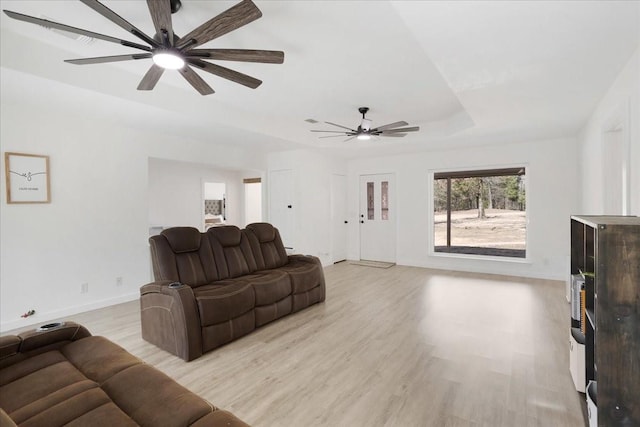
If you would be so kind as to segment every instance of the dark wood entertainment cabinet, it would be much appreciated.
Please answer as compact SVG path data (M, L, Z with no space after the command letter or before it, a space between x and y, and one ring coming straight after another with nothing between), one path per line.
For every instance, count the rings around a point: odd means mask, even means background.
M597 407L597 425L609 427L622 426L640 426L640 218L620 216L571 216L571 274L582 274L584 278L585 298L585 315L582 327L585 331L585 371L586 386L591 381L595 382L590 394Z

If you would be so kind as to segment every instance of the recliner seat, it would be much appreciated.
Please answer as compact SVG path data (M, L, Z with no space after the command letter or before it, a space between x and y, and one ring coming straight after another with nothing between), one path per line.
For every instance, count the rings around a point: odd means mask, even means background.
M287 255L278 230L269 223L255 223L242 230L234 226L211 227L204 234L191 227L176 227L165 230L159 235L149 238L155 281L141 288L142 335L144 339L188 361L196 358L204 353L247 334L256 328L325 299L325 281L321 263L317 257L302 255ZM181 286L169 285L178 281Z

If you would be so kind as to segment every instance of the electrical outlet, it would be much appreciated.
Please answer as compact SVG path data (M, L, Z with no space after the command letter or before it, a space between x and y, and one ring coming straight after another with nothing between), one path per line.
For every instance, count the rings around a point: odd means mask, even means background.
M81 286L80 293L83 294L88 293L88 288L89 284L87 283L82 283Z
M119 276L120 277L116 277L116 286L119 287L123 285L123 277Z

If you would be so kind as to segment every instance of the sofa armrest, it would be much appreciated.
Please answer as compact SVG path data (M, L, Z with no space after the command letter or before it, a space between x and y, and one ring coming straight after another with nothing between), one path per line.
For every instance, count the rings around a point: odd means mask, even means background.
M141 286L140 293L142 338L188 362L202 355L202 343L200 317L194 294L190 286L181 284L177 286L171 281L157 281Z
M56 349L72 341L91 336L91 333L84 327L74 322L61 322L54 324L44 325L36 329L29 330L15 335L11 335L0 337L0 367L6 367L24 359L48 351Z

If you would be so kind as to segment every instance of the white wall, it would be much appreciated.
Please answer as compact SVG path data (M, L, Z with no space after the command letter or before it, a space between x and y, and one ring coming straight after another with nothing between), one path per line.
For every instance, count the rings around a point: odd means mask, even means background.
M218 182L204 182L204 198L207 200L221 200L225 197L226 187L224 183Z
M348 187L348 259L359 259L359 176L363 174L394 173L396 181L397 227L397 264L412 266L564 280L568 268L569 254L569 216L576 213L578 205L578 170L576 153L577 143L575 138L526 142L492 147L469 148L449 151L432 151L380 158L363 158L346 162ZM433 170L506 167L524 164L527 169L528 215L526 260L493 260L430 254L430 240L433 218L429 200L429 172ZM296 251L319 256L325 265L331 262L330 179L331 173L344 173L345 161L304 150L298 150L268 155L268 170L293 169L295 184L295 203L300 207L296 211Z
M3 102L1 107L0 136L2 150L50 155L51 203L32 205L6 205L4 178L0 187L2 197L0 221L0 330L6 330L123 301L137 298L140 286L149 280L148 230L149 224L148 177L148 157L167 158L190 162L209 162L213 167L264 170L267 166L262 155L245 151L230 144L223 147L207 141L202 142L139 132L110 123L89 118L59 115L54 105L44 105L42 109ZM30 309L36 310L36 315L25 320L19 316ZM89 293L80 294L81 283L89 283ZM116 277L123 277L123 284L116 287ZM3 161L0 175L5 175Z
M331 175L335 173L346 174L346 161L310 150L296 150L283 152L272 153L267 156L269 171L287 169L293 169L294 182L295 242L294 252L318 256L324 265L331 265L331 230L330 215L331 201L330 197L331 181ZM268 197L262 200L268 201Z
M577 177L576 140L566 139L527 142L493 147L470 148L447 151L434 151L381 158L373 158L354 160L349 163L349 210L350 220L349 259L359 259L359 230L357 219L358 212L359 176L363 174L382 173L395 173L396 178L397 228L397 264L435 268L556 279L565 279L569 252L569 216L575 212L577 205ZM430 187L429 172L435 170L476 169L513 166L526 165L528 202L527 209L527 261L475 259L442 254L430 255L433 215L430 205Z
M603 196L604 192L603 183L602 151L603 135L611 119L622 118L624 123L626 143L629 148L627 155L630 163L630 186L629 190L630 200L629 215L640 215L640 50L637 50L620 73L598 105L588 122L582 130L579 137L580 149L580 159L581 205L578 213L596 215L604 213Z
M221 169L206 164L149 158L149 225L167 227L176 226L191 226L204 231L203 192L203 182L225 183L226 189L226 223L241 226L244 208L242 172Z

